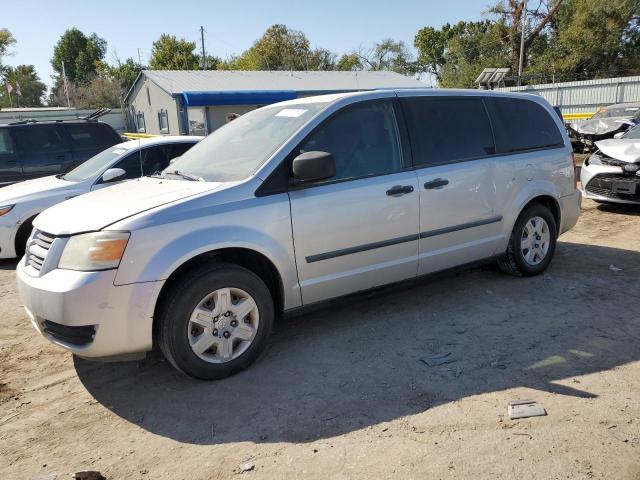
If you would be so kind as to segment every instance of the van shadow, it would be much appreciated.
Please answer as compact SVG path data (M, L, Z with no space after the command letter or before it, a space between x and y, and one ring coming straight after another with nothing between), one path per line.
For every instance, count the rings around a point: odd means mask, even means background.
M593 393L579 390L578 382L565 387L554 381L603 370L640 359L640 252L568 243L559 243L555 259L547 273L534 278L512 278L486 268L444 274L347 301L317 312L278 322L268 349L249 370L219 382L194 381L179 374L156 353L139 363L102 364L75 358L77 375L95 399L118 415L152 433L191 444L215 444L243 441L266 442L305 442L335 436L421 412L438 405L477 394L522 386L577 397L594 397ZM421 360L446 352L451 363L430 367ZM608 270L611 263L622 266L622 272Z

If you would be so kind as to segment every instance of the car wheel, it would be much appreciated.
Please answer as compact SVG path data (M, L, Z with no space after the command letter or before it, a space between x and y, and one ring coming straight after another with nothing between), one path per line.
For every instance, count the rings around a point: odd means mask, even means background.
M23 223L18 230L16 234L15 241L15 247L16 257L19 259L23 257L25 253L27 244L33 228L32 224L33 218L31 218Z
M557 228L555 220L549 209L541 204L533 204L525 209L518 218L511 234L507 250L503 258L498 260L498 265L502 271L510 274L526 276L533 276L542 273L550 263L555 250L557 235Z
M236 265L224 263L213 263L189 271L181 277L167 293L160 306L157 318L159 325L157 332L159 346L165 357L179 370L189 376L205 380L220 379L234 374L248 367L265 348L274 320L274 303L268 288L262 280L252 272Z

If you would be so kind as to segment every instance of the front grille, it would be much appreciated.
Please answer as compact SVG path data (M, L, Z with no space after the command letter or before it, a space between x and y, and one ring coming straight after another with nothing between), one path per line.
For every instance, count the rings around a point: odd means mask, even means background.
M586 186L586 191L592 194L608 198L623 200L640 201L640 177L636 176L632 176L611 174L602 174L594 177ZM637 184L635 196L614 191L614 182L628 182Z
M39 271L41 270L47 255L55 238L54 236L40 231L36 231L33 236L28 246L26 258L26 263Z
M44 332L50 335L60 341L74 345L81 346L86 345L92 342L96 333L96 329L94 325L80 326L69 326L63 325L47 320L45 320L42 324Z

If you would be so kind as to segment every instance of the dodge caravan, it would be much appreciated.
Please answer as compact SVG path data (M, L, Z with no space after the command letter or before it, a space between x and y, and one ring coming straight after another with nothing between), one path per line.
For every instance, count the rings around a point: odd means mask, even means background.
M542 273L551 262L559 235L576 225L581 201L569 139L558 116L541 97L481 91L402 90L353 93L299 99L256 109L211 134L160 173L68 200L36 216L26 254L17 267L19 294L34 327L50 341L84 358L129 358L158 347L177 370L199 379L218 379L245 369L263 351L275 318L333 298L486 259L494 259L504 271L526 277Z

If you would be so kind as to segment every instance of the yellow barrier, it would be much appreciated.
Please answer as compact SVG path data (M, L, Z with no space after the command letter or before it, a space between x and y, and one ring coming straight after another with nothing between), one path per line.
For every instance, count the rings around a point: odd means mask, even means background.
M589 119L593 116L595 112L591 112L593 113L570 113L564 114L562 115L564 120L582 120Z
M136 133L126 132L122 134L122 136L131 140L137 139L150 138L157 137L158 135L142 133Z

